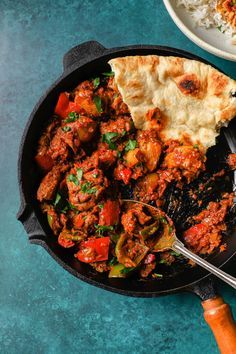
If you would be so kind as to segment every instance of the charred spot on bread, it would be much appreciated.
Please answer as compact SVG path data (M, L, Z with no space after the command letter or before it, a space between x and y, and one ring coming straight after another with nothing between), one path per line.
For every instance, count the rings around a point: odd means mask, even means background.
M201 87L200 82L197 78L195 74L186 74L177 78L176 81L178 87L183 94L188 95L194 96L198 96Z
M233 92L232 90L230 93L230 96L235 98L236 96L236 91Z

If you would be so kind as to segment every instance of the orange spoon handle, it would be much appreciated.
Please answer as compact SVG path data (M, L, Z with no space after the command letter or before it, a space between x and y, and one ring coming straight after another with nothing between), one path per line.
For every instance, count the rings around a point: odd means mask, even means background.
M214 335L218 345L221 354L236 354L236 325L229 305L225 303L222 298L218 296L212 299L207 300L202 302L202 304L204 311L204 317L206 321L210 327Z

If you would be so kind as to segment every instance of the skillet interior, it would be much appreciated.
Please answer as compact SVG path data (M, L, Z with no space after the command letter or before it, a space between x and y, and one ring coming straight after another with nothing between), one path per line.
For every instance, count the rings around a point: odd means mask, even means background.
M32 217L31 210L35 215L34 222L40 224L42 232L35 231L33 237L31 237L31 242L40 244L45 247L50 254L66 269L79 278L102 288L124 294L134 296L150 297L172 292L185 288L207 276L207 272L198 267L190 269L185 269L180 273L172 277L155 280L148 280L142 281L135 279L109 279L106 275L95 272L88 265L78 262L73 256L73 251L66 251L59 246L49 227L45 217L41 212L35 199L35 195L39 181L37 177L37 170L34 161L35 149L44 124L52 114L57 99L60 92L73 89L78 83L110 69L107 61L113 57L131 55L144 55L151 54L180 56L205 61L190 54L173 49L158 47L135 47L110 50L106 53L98 58L63 74L61 78L54 84L42 98L32 113L24 134L19 155L19 182L23 207L27 206L26 220L28 215ZM226 262L235 254L236 248L236 234L235 230L231 237L227 238L227 250L221 254L217 253L210 257L211 262L218 267L222 266ZM222 133L218 143L219 149L223 155L227 152L228 146ZM231 126L236 135L235 122L232 122ZM28 233L33 233L28 229Z

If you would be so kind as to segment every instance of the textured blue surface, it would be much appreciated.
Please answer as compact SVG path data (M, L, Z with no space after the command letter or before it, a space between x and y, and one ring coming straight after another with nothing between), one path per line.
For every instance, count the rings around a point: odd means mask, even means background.
M87 40L96 39L108 47L136 44L158 44L178 47L195 53L213 62L236 79L235 64L219 59L203 51L188 40L177 28L169 17L161 0L150 1L144 0L105 0L101 1L75 0L42 1L30 0L26 1L0 0L0 100L1 104L0 123L0 193L1 197L0 230L0 353L64 353L182 353L218 353L213 337L202 317L202 311L199 299L192 294L183 294L153 299L133 299L106 292L81 282L63 270L44 250L37 246L29 245L25 232L15 217L19 204L16 170L18 148L23 129L33 106L44 91L62 72L62 55L74 45ZM220 285L222 294L231 305L236 315L235 291L224 285Z

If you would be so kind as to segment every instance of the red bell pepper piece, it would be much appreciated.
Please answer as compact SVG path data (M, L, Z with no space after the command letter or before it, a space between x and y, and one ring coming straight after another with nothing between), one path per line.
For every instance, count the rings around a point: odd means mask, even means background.
M58 101L55 108L55 113L61 117L65 119L71 111L72 112L77 112L78 110L78 106L73 102L68 100L70 99L68 97L65 92L61 93L58 99Z
M121 170L120 169L119 173L121 177L121 178L125 184L129 184L132 174L132 170L129 168L125 168Z
M84 225L84 221L83 216L82 214L79 214L75 216L74 219L74 224L75 228L80 228Z
M69 104L69 99L67 95L63 92L64 93L61 93L58 99L57 105L56 105L55 109L55 113L63 118L66 118Z
M108 259L109 247L110 241L110 237L104 237L100 238L91 238L86 241L81 242L80 245L80 249L75 255L76 258L85 263L91 263L99 261L104 261Z
M196 238L198 238L202 235L207 233L208 229L206 225L202 223L200 223L195 225L194 225L184 232L184 238L188 240L190 242Z
M120 208L119 202L117 201L107 200L104 204L104 205L99 215L99 224L101 225L105 225L109 226L113 225L118 224L119 220Z

